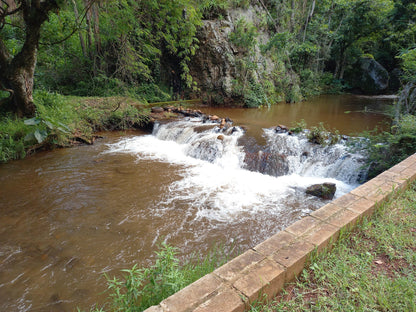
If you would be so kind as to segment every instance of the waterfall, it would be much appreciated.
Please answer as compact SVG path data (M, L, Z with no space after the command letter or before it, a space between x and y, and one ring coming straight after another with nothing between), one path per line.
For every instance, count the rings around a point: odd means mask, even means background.
M295 210L302 214L322 206L323 201L305 194L304 190L312 184L330 182L337 184L336 197L343 195L356 187L363 173L360 169L362 160L360 156L348 152L345 144L341 143L331 146L322 146L309 143L305 134L293 135L286 133L277 133L271 129L264 129L265 145L258 145L253 138L248 138L243 129L229 124L221 128L220 124L195 118L172 122L156 124L151 135L137 136L125 139L115 144L111 144L109 152L120 152L134 154L140 160L149 160L165 162L178 167L178 174L182 177L169 185L155 204L155 211L170 209L176 206L186 206L195 211L195 217L220 222L233 222L254 216L261 210L284 219Z
M272 129L264 129L264 135L266 138L268 148L272 154L279 155L287 168L287 174L297 174L301 176L333 178L351 184L355 184L363 180L366 175L366 171L363 167L364 163L364 157L358 154L354 154L348 151L346 141L342 140L336 144L324 146L309 142L305 132L295 135L291 135L287 133L277 133Z
M362 155L350 153L344 140L336 144L325 146L309 142L305 133L296 134L277 133L272 129L264 129L264 136L266 140L266 146L239 145L239 139L244 135L244 131L238 127L231 127L220 129L216 123L202 124L199 120L174 122L156 126L153 133L156 138L167 141L173 141L183 145L185 154L190 157L210 162L225 167L243 168L272 176L297 175L307 177L332 178L351 184L359 183L365 176L365 170L362 169L363 159Z

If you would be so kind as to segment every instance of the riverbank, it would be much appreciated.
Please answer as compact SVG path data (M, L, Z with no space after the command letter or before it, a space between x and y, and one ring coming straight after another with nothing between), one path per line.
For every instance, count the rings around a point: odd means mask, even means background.
M336 244L331 252L324 253L313 259L309 267L305 269L297 280L287 285L283 291L275 298L269 298L270 302L266 304L259 302L252 305L251 312L264 311L361 311L366 310L389 311L416 311L416 255L416 183L412 183L406 190L392 197L389 201L381 205L373 217L366 219L350 234L346 233Z
M93 144L96 138L96 133L100 131L126 130L133 129L151 130L154 121L149 105L134 99L120 96L106 97L89 97L65 96L44 91L35 93L35 101L37 109L37 117L28 120L20 119L10 116L4 116L0 118L0 164L16 159L21 159L40 150L50 150L55 148L68 147L79 144ZM159 114L158 118L172 118L176 114L169 113Z

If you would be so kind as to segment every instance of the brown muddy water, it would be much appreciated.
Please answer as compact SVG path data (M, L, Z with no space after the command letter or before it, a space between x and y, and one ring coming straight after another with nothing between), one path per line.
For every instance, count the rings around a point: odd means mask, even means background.
M369 130L388 119L374 111L382 111L392 100L347 96L327 96L297 104L280 104L267 109L225 109L205 108L206 112L233 119L235 125L246 125L247 133L224 134L225 138L220 142L216 130L193 139L196 121L175 125L171 128L160 128L158 134L150 135L139 132L106 133L94 146L81 146L38 154L27 159L0 165L0 311L75 311L77 307L87 311L96 303L102 303L105 297L106 282L103 273L120 276L119 271L137 264L148 265L152 263L157 244L164 241L179 248L183 258L196 250L203 253L216 244L222 244L227 252L237 248L242 251L258 243L313 210L323 205L325 201L305 196L303 190L307 185L328 180L337 184L339 197L356 186L358 182L344 174L357 163L345 164L344 159L360 159L344 155L343 149L318 151L300 139L278 137L285 140L282 148L273 131L261 130L280 124L290 125L303 119L311 126L321 122L346 134ZM300 149L300 155L317 155L309 164L294 152L288 152L286 173L280 176L245 170L242 164L245 149L237 143L244 136L250 136L268 146L269 155L293 146ZM327 161L317 164L318 158L324 158L333 154L341 171ZM303 167L298 172L291 167Z

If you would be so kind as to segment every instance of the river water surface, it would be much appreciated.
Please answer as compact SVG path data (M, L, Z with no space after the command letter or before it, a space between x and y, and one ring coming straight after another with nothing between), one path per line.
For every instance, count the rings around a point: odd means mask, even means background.
M179 248L184 257L197 249L203 253L215 244L222 243L227 251L237 247L242 251L260 242L326 202L303 194L308 185L329 181L337 184L336 196L340 196L357 186L364 173L360 169L362 156L348 153L344 144L324 148L307 143L305 137L276 133L271 127L281 124L291 125L304 119L310 127L322 121L330 128L347 135L371 129L388 119L380 113L392 100L349 96L327 96L297 104L280 104L267 109L227 109L203 108L205 112L232 119L235 124L222 131L216 125L193 119L158 125L152 135L139 132L106 133L94 146L82 146L37 154L27 159L0 165L0 311L75 311L77 306L86 311L95 303L104 301L106 285L103 274L118 275L121 269L130 268L136 263L143 265L151 265L158 242L165 241Z

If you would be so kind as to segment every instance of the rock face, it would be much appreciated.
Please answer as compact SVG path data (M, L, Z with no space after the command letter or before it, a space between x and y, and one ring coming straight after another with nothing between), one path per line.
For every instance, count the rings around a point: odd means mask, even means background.
M273 71L275 66L271 59L261 53L260 48L260 44L265 44L269 39L269 35L261 28L262 18L267 14L260 6L250 6L246 9L235 9L228 11L224 19L210 20L204 20L201 28L198 33L199 47L192 59L190 66L190 73L197 84L201 92L202 99L213 104L229 104L233 103L234 94L233 83L237 78L246 75L241 65L241 61L247 56L247 51L234 45L230 39L230 35L236 28L237 22L242 19L249 23L255 25L259 32L257 39L258 44L253 51L250 51L249 56L256 63L258 67L253 79L259 81Z
M383 92L388 89L389 83L389 75L386 69L376 61L373 59L368 57L366 58L361 58L360 63L361 72L360 83L360 88L364 93L373 94L379 94Z
M306 190L306 193L315 196L325 199L331 199L333 198L336 191L336 185L333 183L325 183L321 184L317 184L309 186Z

